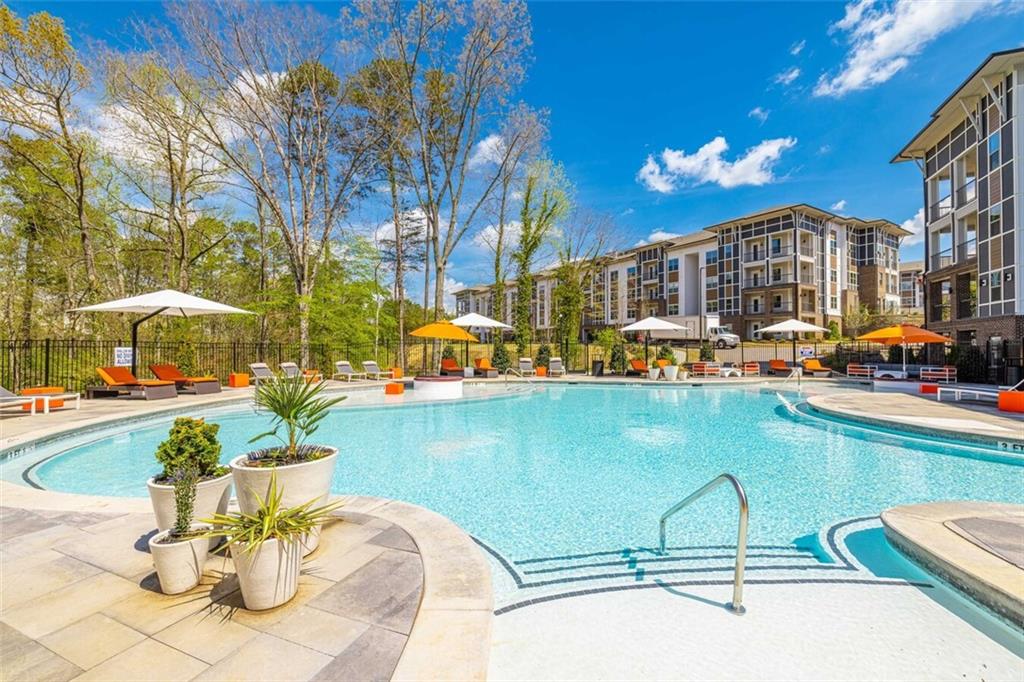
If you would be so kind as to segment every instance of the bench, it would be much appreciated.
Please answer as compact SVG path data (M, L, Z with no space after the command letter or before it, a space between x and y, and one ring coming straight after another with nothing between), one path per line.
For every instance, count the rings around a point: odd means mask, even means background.
M848 364L846 372L848 377L873 378L878 367L874 365Z
M923 381L950 383L957 381L957 368L954 366L926 366L921 368L920 375L920 379Z
M945 392L951 394L954 400L961 400L964 395L974 396L975 400L989 399L998 401L999 394L999 390L976 389L972 388L944 386L939 386L936 393L937 401L942 401L942 397Z
M698 362L692 364L692 372L693 376L700 376L704 377L715 376L720 376L721 364L716 362Z

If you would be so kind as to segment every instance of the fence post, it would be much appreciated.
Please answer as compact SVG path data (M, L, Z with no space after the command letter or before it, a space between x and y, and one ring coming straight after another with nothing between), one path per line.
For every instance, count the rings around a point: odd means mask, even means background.
M51 373L51 338L45 338L44 355L44 375L45 377L44 384L49 387L51 383L50 379Z

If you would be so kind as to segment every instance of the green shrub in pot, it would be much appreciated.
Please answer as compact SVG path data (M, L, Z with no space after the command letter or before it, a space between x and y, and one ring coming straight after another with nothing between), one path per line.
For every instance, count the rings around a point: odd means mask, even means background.
M229 467L220 464L221 446L217 437L219 425L206 422L202 419L180 417L175 419L167 438L157 448L155 457L162 467L162 471L148 480L147 485L159 532L167 530L174 524L176 498L173 483L180 471L194 471L196 476L195 505L196 515L203 516L225 512L230 496L231 477Z

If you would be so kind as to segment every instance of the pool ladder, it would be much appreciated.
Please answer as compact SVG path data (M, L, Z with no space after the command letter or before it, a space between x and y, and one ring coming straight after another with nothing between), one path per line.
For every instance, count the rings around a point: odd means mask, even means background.
M660 519L660 530L659 553L664 554L666 550L666 524L669 519L691 503L696 501L726 482L731 483L737 495L739 508L737 547L734 574L733 597L732 602L727 605L734 614L741 615L745 613L745 609L742 605L743 580L747 545L747 533L749 508L746 494L742 485L736 477L726 472L716 477L700 488L664 512Z

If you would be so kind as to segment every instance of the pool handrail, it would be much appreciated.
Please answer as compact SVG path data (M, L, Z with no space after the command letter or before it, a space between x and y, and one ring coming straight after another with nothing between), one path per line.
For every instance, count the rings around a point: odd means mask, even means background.
M660 534L659 543L659 554L664 554L666 550L666 524L668 519L687 506L713 490L723 483L727 482L731 483L737 495L739 506L738 533L736 557L734 573L733 597L732 602L727 605L734 614L741 615L745 613L745 609L742 605L743 582L747 544L747 534L749 505L745 491L739 480L733 475L726 473L722 473L663 513L660 519L659 530Z

